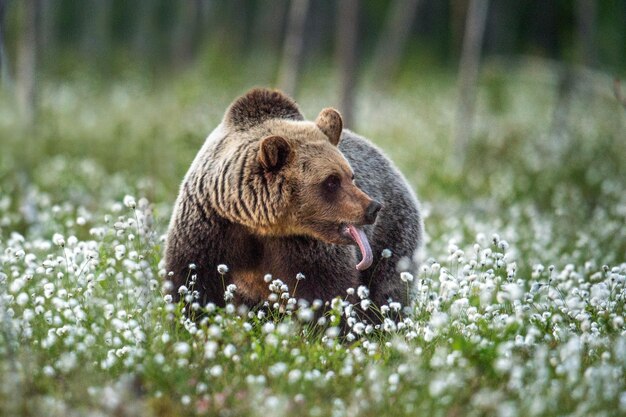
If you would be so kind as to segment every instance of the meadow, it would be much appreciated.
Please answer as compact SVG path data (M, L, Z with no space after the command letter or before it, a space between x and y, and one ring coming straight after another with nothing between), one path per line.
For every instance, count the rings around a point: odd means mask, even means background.
M388 305L376 311L384 321L375 327L354 317L354 304L368 309L367 288L359 288L334 300L331 311L319 321L313 319L320 306L299 301L278 279L267 278L274 294L266 310L246 311L236 306L191 305L204 319L189 320L167 294L162 259L164 236L179 182L207 134L215 127L231 100L251 86L223 75L217 80L210 66L190 71L171 80L147 79L135 73L107 82L88 76L42 80L40 117L36 128L22 128L10 94L0 92L0 414L10 416L185 416L197 415L405 416L619 416L626 412L626 111L613 96L611 78L584 72L565 102L558 99L556 71L546 62L529 62L512 67L492 62L482 72L471 142L463 163L452 158L456 91L454 74L443 71L407 71L394 88L380 92L373 80L364 80L359 91L355 131L374 140L397 164L421 199L427 236L419 270L399 276L415 294L412 306ZM308 118L335 101L333 74L322 68L305 79L297 101ZM337 326L343 316L351 329L342 336ZM402 313L399 322L388 318L397 310ZM193 285L186 296L193 302ZM253 68L243 70L252 80Z

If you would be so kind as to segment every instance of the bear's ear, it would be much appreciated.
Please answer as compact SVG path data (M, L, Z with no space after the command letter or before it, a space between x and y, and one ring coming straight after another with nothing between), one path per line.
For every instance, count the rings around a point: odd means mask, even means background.
M260 144L258 158L259 161L264 170L270 172L276 172L278 171L291 161L293 155L293 151L287 140L280 136L270 136L263 139Z
M343 127L342 117L338 111L332 108L327 108L322 110L316 119L316 123L318 127L329 139L332 144L336 146L339 142Z
M266 89L257 88L251 90L233 102L228 109L224 117L224 123L229 127L239 131L246 130L267 120L276 119L304 120L304 118L295 102L290 98L279 91Z

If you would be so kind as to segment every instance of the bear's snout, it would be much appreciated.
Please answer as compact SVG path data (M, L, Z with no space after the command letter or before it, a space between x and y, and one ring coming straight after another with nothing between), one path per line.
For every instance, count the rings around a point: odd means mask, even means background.
M374 223L376 219L378 214L382 207L382 204L374 200L372 200L372 201L367 208L365 214L365 220L367 224L372 224Z

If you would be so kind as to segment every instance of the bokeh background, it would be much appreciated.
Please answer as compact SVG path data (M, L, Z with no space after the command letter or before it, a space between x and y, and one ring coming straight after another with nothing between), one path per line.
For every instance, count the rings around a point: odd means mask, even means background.
M334 106L343 113L346 126L370 138L398 164L433 215L426 228L435 241L446 230L463 231L449 219L472 213L500 227L518 202L550 216L566 213L564 223L573 239L578 231L568 225L583 223L597 208L607 204L606 189L624 190L625 101L620 81L626 74L626 1L457 0L326 1L322 0L145 1L89 0L0 0L0 166L0 184L14 210L21 214L20 231L37 225L34 195L44 192L52 204L70 201L89 210L128 194L147 197L161 207L162 231L180 181L207 134L218 124L228 103L254 85L280 88L295 97L307 118L314 118L321 107Z

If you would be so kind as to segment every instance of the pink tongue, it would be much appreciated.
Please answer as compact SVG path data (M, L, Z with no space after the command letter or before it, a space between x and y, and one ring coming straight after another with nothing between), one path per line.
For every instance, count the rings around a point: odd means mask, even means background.
M348 225L347 228L349 233L352 238L358 245L362 254L362 260L356 266L356 270L363 271L370 267L373 261L373 257L370 245L365 234L363 230L353 225Z

